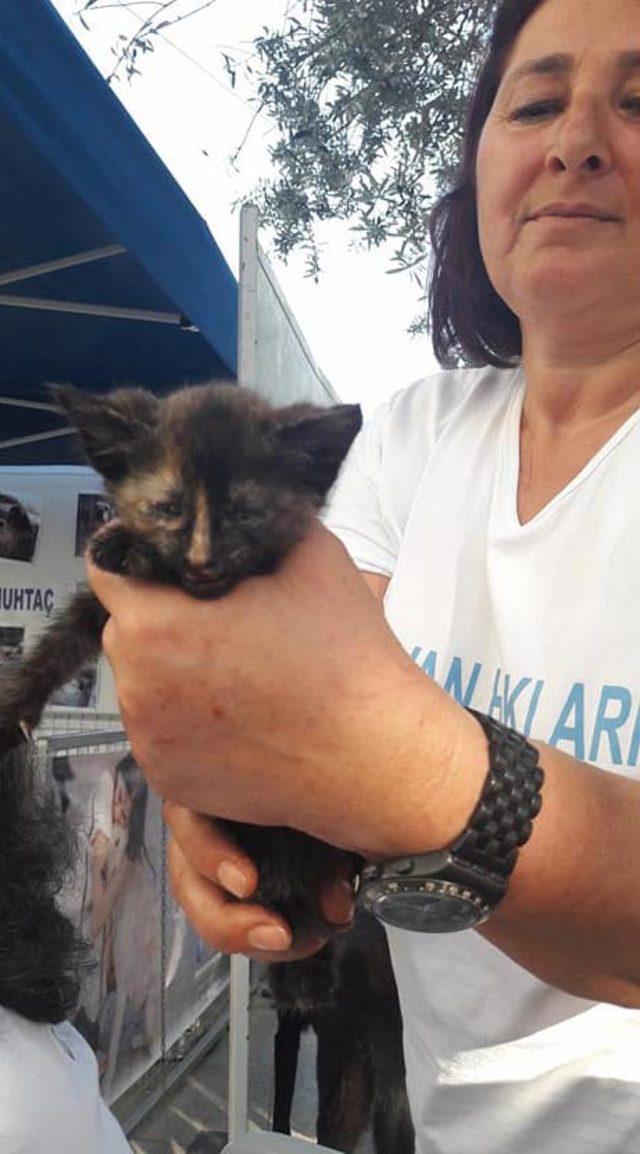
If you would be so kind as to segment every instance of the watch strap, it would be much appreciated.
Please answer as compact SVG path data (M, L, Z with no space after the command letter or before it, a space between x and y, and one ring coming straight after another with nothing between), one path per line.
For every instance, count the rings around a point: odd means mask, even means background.
M520 734L485 714L469 709L481 726L489 742L489 769L481 795L466 829L449 847L455 858L468 862L474 867L507 879L515 867L518 851L528 840L531 834L533 820L539 812L542 804L541 791L545 775L538 763L538 751Z

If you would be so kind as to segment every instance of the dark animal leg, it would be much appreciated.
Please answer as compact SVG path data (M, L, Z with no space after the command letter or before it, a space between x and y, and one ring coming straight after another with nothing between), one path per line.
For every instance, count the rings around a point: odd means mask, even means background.
M376 1087L373 1120L374 1143L376 1154L415 1154L415 1136L406 1093L404 1063L400 1066L389 1065L376 1071Z
M291 1112L296 1076L301 1035L304 1028L303 1020L300 1014L279 1010L278 1015L278 1025L274 1045L274 1093L272 1131L290 1135Z
M316 1028L318 1036L317 1074L319 1102L317 1125L317 1142L346 1153L353 1154L370 1118L373 1084L369 1056L366 1044L362 1038L354 1036L353 1023L348 1020L348 1011L331 1025L326 1020L326 1016L319 1017Z
M0 747L7 742L9 734L18 732L22 722L32 730L39 721L43 710L53 691L66 683L85 664L96 657L100 649L102 630L109 616L91 591L82 591L75 596L71 602L50 625L21 662L7 667L0 679Z
M387 989L384 1001L374 995L374 1006L370 1021L371 1052L374 1084L373 1131L376 1154L415 1154L415 1137L406 1088L406 1073L403 1049L403 1035L401 1011L386 942L381 940L377 959L376 978L382 982L387 975Z

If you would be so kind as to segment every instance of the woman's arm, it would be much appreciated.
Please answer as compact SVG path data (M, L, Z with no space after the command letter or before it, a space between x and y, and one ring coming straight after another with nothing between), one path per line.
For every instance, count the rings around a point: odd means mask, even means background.
M387 627L378 604L337 541L318 525L275 575L248 581L219 602L202 603L174 591L144 587L92 570L92 585L112 616L105 632L105 648L113 665L126 725L136 754L159 793L177 805L233 819L292 826L370 857L387 857L443 847L464 829L481 791L488 767L486 740L478 723L411 662ZM522 852L506 898L481 932L512 958L542 978L577 995L640 1006L640 797L638 784L543 748L544 802L531 839ZM173 808L183 818L178 850L189 863L189 838L183 809ZM206 891L199 894L200 929L205 919ZM207 871L198 867L187 878L187 886Z
M544 801L529 843L522 850L506 896L479 932L514 960L545 981L578 996L640 1008L640 842L640 783L576 760L548 746L537 743L545 772Z
M594 965L602 918L601 901L614 904L613 919L618 919L616 890L628 888L640 865L640 848L636 860L633 852L621 860L613 875L610 899L604 896L599 871L607 872L606 860L615 860L620 823L629 824L631 847L640 833L640 783L599 771L541 743L536 743L546 772L544 834L539 827L528 851L527 861L521 860L507 897L488 922L477 931L542 980L586 998L640 1005L640 964L636 965L636 942L623 926L625 960L617 977L612 968L609 945L603 941L604 955L601 967ZM580 823L592 831L565 848L567 857L576 859L566 868L571 877L571 889L559 890L555 862L564 833L561 815L565 808L580 810ZM572 932L567 933L565 924L574 925L579 916L582 922L581 936L589 942L587 966L583 962ZM363 573L363 578L381 604L389 579L373 573ZM594 837L601 846L592 861L589 847ZM579 860L584 850L589 857L587 869ZM548 886L554 900L551 910L545 890ZM557 833L550 825L556 813ZM634 975L631 981L621 975L626 971ZM538 923L536 909L545 917ZM609 821L617 809L618 819Z

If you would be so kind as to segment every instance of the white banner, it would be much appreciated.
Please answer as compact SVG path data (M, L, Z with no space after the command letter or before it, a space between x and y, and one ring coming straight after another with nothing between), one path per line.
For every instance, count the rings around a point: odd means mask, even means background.
M110 516L111 506L103 491L100 478L89 468L68 466L46 467L0 467L0 664L19 658L55 612L61 608L85 580L83 553L90 535ZM50 701L51 708L76 708L103 713L116 712L117 704L113 684L107 664L102 658L97 665L80 670L72 682L57 691Z

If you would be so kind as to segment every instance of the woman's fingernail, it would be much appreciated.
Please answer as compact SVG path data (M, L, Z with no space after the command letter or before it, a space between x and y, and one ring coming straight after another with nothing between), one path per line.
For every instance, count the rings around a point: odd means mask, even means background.
M217 880L224 889L238 898L242 898L247 896L249 883L247 878L243 871L234 863L230 861L223 861L218 868L217 875Z
M347 880L342 880L335 883L333 889L326 895L322 905L324 916L332 925L349 927L353 921L354 911L354 895L352 886Z
M260 925L252 929L248 934L248 941L251 946L257 949L276 952L287 950L291 943L290 936L283 927L271 925Z

